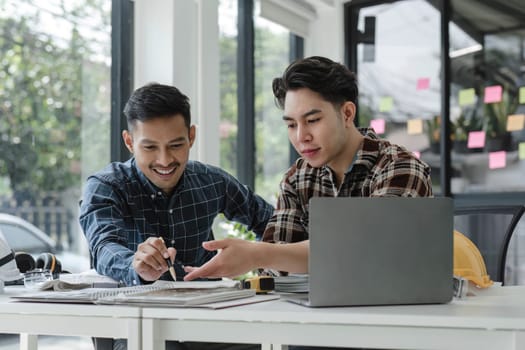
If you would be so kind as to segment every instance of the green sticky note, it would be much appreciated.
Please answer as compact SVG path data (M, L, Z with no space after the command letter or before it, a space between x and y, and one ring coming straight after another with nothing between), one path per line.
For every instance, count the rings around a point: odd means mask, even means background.
M524 160L525 160L525 142L521 142L519 145L519 159Z
M521 87L520 86L519 93L519 103L521 104L525 104L525 86Z
M382 112L388 112L392 110L393 104L393 98L391 97L382 97L380 100L379 111Z
M465 106L474 104L475 100L475 89L473 88L468 88L470 89L465 89L460 91L459 94L459 105L461 106Z

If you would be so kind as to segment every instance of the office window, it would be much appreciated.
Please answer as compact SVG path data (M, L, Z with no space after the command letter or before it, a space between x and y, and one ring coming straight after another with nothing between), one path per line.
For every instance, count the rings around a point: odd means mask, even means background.
M110 75L111 57L111 2L101 0L93 1L61 1L57 0L39 1L4 0L0 6L0 211L22 216L36 225L57 241L58 246L70 250L80 250L78 245L81 240L77 220L77 209L83 181L87 175L109 162Z
M357 39L357 72L359 84L358 117L359 126L373 128L379 136L405 147L426 162L432 167L432 177L434 192L439 193L439 168L440 164L439 145L441 114L440 97L441 75L440 54L440 12L424 0L411 0L366 7L361 9L358 17L357 28L360 33Z
M272 84L273 78L281 76L283 71L289 63L290 51L290 32L283 27L260 16L260 3L258 0L255 4L255 125L256 153L255 176L255 191L271 203L275 203L278 190L279 183L284 173L290 164L289 155L289 144L286 127L282 119L282 111L275 106L272 90Z
M525 171L525 77L523 69L525 61L525 29L521 4L502 0L486 1L430 1L408 0L389 2L354 0L347 5L346 19L351 25L347 43L349 64L357 68L361 96L359 102L359 121L361 126L373 126L388 138L413 150L432 167L434 193L454 197L456 207L499 204L522 204L525 185L521 176ZM507 267L510 284L524 284L524 261L523 246L525 234L522 218L510 243ZM446 34L445 28L441 28L440 9L446 5L449 37L447 52L450 63L446 82L441 82L443 56L440 50L441 36ZM439 136L445 121L450 127L450 148L446 157L440 153ZM449 96L441 96L444 87L450 88ZM450 108L445 111L440 110L440 100ZM433 71L425 72L420 69L423 65ZM498 225L497 221L488 218L492 225ZM446 122L441 115L448 116ZM440 184L442 178L446 183Z
M525 25L520 15L510 7L503 6L503 1L486 2L482 1L465 2L455 0L451 2L450 39L451 82L450 111L452 150L451 159L453 171L452 193L508 192L525 191L525 183L522 178L525 170L525 74L523 69L525 62Z
M254 81L255 97L255 151L256 155L255 174L255 191L269 201L273 203L278 190L278 185L283 174L289 165L289 145L286 129L282 121L282 113L274 104L271 85L273 78L280 75L289 62L289 40L290 32L282 27L260 16L260 3L256 1L254 11L255 32L254 37L254 51L255 73ZM236 58L237 42L237 0L220 0L219 7L220 61L221 97L220 145L220 166L237 176L237 132L243 132L238 129ZM248 164L243 166L252 166Z
M232 174L236 176L237 168L237 157L236 153L237 141L237 133L238 129L237 124L238 117L237 108L237 77L236 73L237 69L237 0L220 0L218 14L219 18L220 72L220 108L221 113L219 130L220 140L220 166Z

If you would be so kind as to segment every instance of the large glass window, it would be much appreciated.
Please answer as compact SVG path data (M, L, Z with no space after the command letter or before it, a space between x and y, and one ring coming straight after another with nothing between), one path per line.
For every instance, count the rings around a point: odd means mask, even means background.
M239 4L237 0L219 0L220 74L221 117L220 122L220 166L238 177L237 170L239 166L255 168L254 190L271 203L275 203L278 186L284 172L289 167L289 145L286 129L282 121L282 113L275 105L271 86L273 78L280 75L289 62L290 52L290 31L260 16L260 1L254 1L254 54L254 114L246 117L254 119L255 131L255 164L237 164L237 153L240 147L249 147L245 145L237 145L239 128L238 117L237 72L238 44L237 21ZM238 225L219 219L215 228L216 237L221 237L228 234L250 238L254 238ZM241 101L246 104L252 101Z
M381 135L413 151L432 167L434 192L453 196L458 207L498 204L523 204L525 161L525 31L522 5L512 1L473 1L451 0L449 18L449 45L447 52L449 61L450 81L443 82L450 88L450 96L440 96L443 89L441 43L441 1L407 0L380 4L376 1L356 0L348 6L348 20L353 21L349 45L350 64L355 57L360 88L359 120L360 126L371 126ZM524 221L523 217L515 230L508 252L507 268L509 284L521 284L525 279L525 255L521 248L525 241ZM502 223L492 218L483 221L472 221L475 225L462 227L467 235L478 236L481 225L489 237L486 244L490 245L494 230L502 230ZM443 147L439 145L442 127L446 121L450 127L450 148L450 160L439 153ZM441 175L445 175L450 183L450 188L440 187ZM441 111L440 101L449 102L449 110ZM442 119L442 115L449 116L448 120Z
M58 247L70 250L81 250L83 239L78 227L77 210L83 180L87 174L99 169L109 161L110 81L111 49L111 2L100 0L61 1L57 0L37 1L2 0L0 7L0 211L16 214L32 222L57 241ZM82 253L87 255L87 249L82 249Z
M451 87L450 104L451 138L452 142L451 165L453 170L451 182L453 193L462 195L467 198L470 194L489 193L496 199L500 196L511 196L517 192L517 202L523 204L523 198L519 199L519 193L525 192L525 182L522 177L525 172L525 71L525 27L522 4L504 1L466 1L451 0L450 37ZM525 253L522 248L525 243L525 219L522 218L516 229L509 246L506 264L507 275L505 283L510 284L525 284Z
M452 124L452 167L454 171L452 181L452 193L506 192L525 191L525 183L522 178L525 171L525 74L523 69L525 62L525 24L507 7L480 1L469 2L451 1L452 9L450 25L451 95L450 119Z
M289 144L285 127L282 121L282 112L275 106L271 86L273 78L280 75L289 62L290 49L289 42L290 32L282 27L260 16L260 2L255 2L254 16L255 30L254 39L255 87L255 142L256 146L255 183L255 191L273 204L282 175L289 165ZM220 142L221 151L220 158L220 166L235 175L237 166L237 134L238 130L236 58L237 42L237 0L221 0L219 8L219 21L221 76L221 103Z
M256 162L255 191L271 203L275 204L279 183L284 173L290 164L289 155L289 144L286 127L282 119L282 111L277 108L275 104L272 89L273 78L280 76L289 63L290 51L290 31L260 16L259 11L261 3L257 0L255 10L255 124L256 152Z
M220 63L220 113L221 113L219 130L220 140L220 166L232 174L236 176L237 162L236 148L237 146L237 83L237 9L237 0L220 0L218 14L219 27Z
M359 126L373 128L379 136L389 139L393 143L402 145L432 166L433 191L439 194L439 166L440 162L439 147L439 127L441 122L440 89L441 85L439 11L424 0L411 0L362 8L359 14L357 25L359 32L357 51L357 69L359 85Z

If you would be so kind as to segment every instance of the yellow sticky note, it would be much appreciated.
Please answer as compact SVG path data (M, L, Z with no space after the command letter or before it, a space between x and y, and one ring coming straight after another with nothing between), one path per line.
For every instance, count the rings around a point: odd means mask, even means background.
M518 131L524 129L525 125L525 114L520 114L516 115L510 115L507 117L507 121L506 130L509 131Z
M520 86L519 93L519 103L521 104L525 104L525 86L521 87Z
M380 100L379 111L382 112L388 112L392 110L393 106L393 98L391 97L382 97Z
M408 134L412 135L421 134L423 133L423 120L421 119L413 119L407 121L407 130Z
M525 142L521 142L519 145L519 159L524 160L525 160Z
M460 91L459 94L459 105L461 106L465 106L474 104L475 100L475 89L473 88L468 88L470 89L465 89Z

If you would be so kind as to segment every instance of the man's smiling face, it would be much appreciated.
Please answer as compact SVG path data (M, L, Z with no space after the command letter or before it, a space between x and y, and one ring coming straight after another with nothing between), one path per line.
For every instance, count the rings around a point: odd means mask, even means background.
M159 117L142 122L138 121L132 126L130 131L123 131L123 138L128 149L134 156L138 167L150 181L167 194L170 194L178 183L183 173L189 158L189 152L195 138L195 126L191 126L189 130L186 126L182 115L179 114L167 117Z

